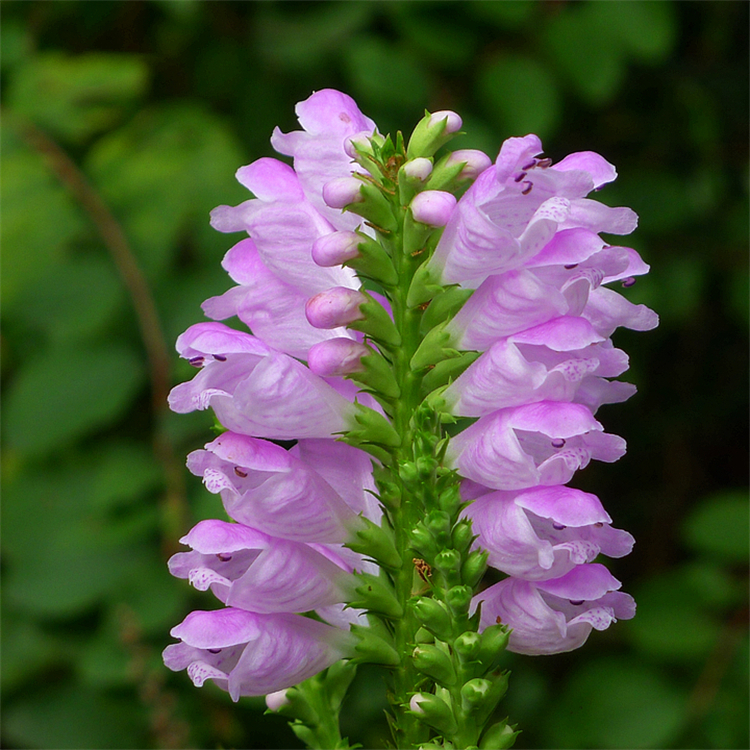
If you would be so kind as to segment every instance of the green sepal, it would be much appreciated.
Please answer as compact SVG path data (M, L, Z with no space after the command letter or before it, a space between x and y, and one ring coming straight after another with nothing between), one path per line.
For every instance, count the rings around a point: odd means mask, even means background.
M348 689L356 674L357 666L349 660L341 659L329 667L327 671L324 684L328 697L330 705L337 710L341 705Z
M419 553L425 558L432 559L439 549L435 541L434 537L421 521L409 532L409 543L412 549Z
M318 727L320 724L320 717L317 711L313 707L305 694L306 690L310 686L304 685L288 688L285 694L286 700L289 702L281 706L275 711L269 711L266 713L275 713L298 720L312 727Z
M507 691L509 678L509 672L493 675L490 679L474 678L463 685L461 689L462 707L465 712L473 714L480 725L484 724Z
M400 507L402 496L402 489L400 484L394 480L391 471L381 466L373 465L373 477L378 488L378 492L377 497L381 504L387 508L392 509Z
M368 443L378 444L392 448L400 446L402 440L392 425L383 415L372 409L361 404L354 403L355 412L353 416L355 424L341 436L342 440L353 446L358 447Z
M365 517L360 515L358 521L364 525L357 528L355 540L347 542L344 546L354 551L376 560L382 566L396 570L402 566L402 559L396 548L392 529L381 527Z
M467 162L455 162L449 165L447 162L451 157L453 153L448 153L441 158L435 165L431 173L426 182L425 189L447 191L455 194L460 187L468 188L472 181L468 179L458 180L459 176Z
M440 698L435 695L428 693L422 693L421 698L418 702L420 711L409 711L413 715L417 717L424 723L432 727L445 735L451 735L455 733L457 729L457 725L450 706Z
M450 656L437 646L428 644L423 644L415 647L412 656L414 664L418 671L444 686L448 687L455 685L457 678L455 670Z
M492 697L492 681L481 678L473 678L465 683L461 689L462 708L464 712L469 713L479 712Z
M387 398L396 399L402 394L395 379L392 367L382 355L369 346L370 353L362 356L359 362L364 366L365 370L348 374L348 378L364 385L369 389Z
M357 572L352 575L356 581L353 589L352 600L348 602L348 606L367 610L391 618L401 618L403 614L403 609L396 596L392 586L383 575L379 577L367 573Z
M416 271L411 281L407 295L407 306L411 308L417 307L425 304L429 302L444 290L444 286L440 282L440 274L427 263L423 263Z
M464 583L474 589L481 580L487 569L487 559L489 553L485 550L473 550L466 558L463 563L461 570L461 576Z
M510 631L508 627L502 624L496 624L487 627L481 634L481 647L477 658L481 661L486 671L490 672L496 669L499 665L505 651L507 647L510 635Z
M440 548L444 548L450 543L452 524L450 515L446 512L441 510L432 510L425 516L424 523L425 526L438 544Z
M304 724L296 721L289 723L290 727L297 738L310 748L315 747L318 743L318 738L316 733L311 728Z
M365 290L359 290L368 300L359 306L359 310L365 317L348 324L349 328L363 332L375 340L396 347L401 345L401 337L393 321L383 306L378 302Z
M463 518L454 525L452 532L452 542L454 547L462 553L468 551L474 541L478 537L473 532L471 521L467 518Z
M481 636L477 633L473 631L465 631L456 638L453 644L453 648L462 663L477 662L481 647Z
M409 139L406 152L408 160L420 157L432 157L437 150L452 139L456 133L446 133L447 117L435 123L430 123L432 114L425 110L425 116L417 124Z
M442 423L455 421L455 417L449 413L454 403L447 404L442 397L443 389L450 383L455 380L472 364L481 356L482 352L472 351L463 351L459 356L444 360L435 364L424 376L421 383L422 393L426 395L426 401L428 405L441 415Z
M507 723L506 719L489 727L484 733L480 741L479 746L480 750L505 750L513 746L516 738L520 732L516 730Z
M347 261L342 265L353 268L361 277L366 277L386 286L394 287L398 285L399 278L390 257L381 244L363 234L359 233L363 240L358 246L359 256Z
M431 597L422 597L412 602L411 606L419 622L439 639L446 641L451 638L453 631L452 619L450 614L443 603Z
M462 288L456 285L444 287L441 292L434 297L425 311L420 324L420 333L425 335L433 328L446 320L454 317L472 295L474 290Z
M435 556L434 565L449 581L457 578L457 574L461 567L461 555L457 550L448 548L449 549L443 549Z
M363 181L360 191L362 200L348 205L344 209L362 217L376 228L382 230L386 233L392 233L398 231L398 221L393 211L393 205L380 188L370 182Z
M447 329L447 321L431 329L423 339L412 358L410 362L410 367L413 371L417 371L446 359L460 356L460 352L452 346L454 337Z
M472 597L472 588L462 585L457 585L450 588L446 593L446 602L452 613L456 616L465 615L468 611Z
M409 164L408 160L401 165L398 174L399 200L402 206L407 206L416 194L425 188L426 180L422 180L417 177L410 177L404 168ZM431 163L434 160L429 159ZM432 175L428 175L428 179Z
M436 227L421 223L414 219L411 209L407 208L404 219L403 236L403 251L405 255L416 255L426 249L427 241L434 232L439 231Z
M361 626L355 624L351 626L351 631L358 639L355 649L356 655L350 661L356 664L363 663L370 663L397 668L400 664L400 656L387 639L378 634L376 628Z

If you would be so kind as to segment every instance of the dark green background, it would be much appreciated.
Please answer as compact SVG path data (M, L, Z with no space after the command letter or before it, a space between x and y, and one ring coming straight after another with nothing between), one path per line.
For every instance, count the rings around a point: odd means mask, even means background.
M454 147L479 147L494 157L505 137L537 132L554 161L575 150L595 149L616 165L621 177L596 197L612 205L630 205L641 215L641 226L629 240L653 270L624 294L657 310L663 322L655 332L617 331L614 342L629 352L638 393L628 404L605 407L600 415L607 429L627 438L630 452L618 464L590 466L574 483L599 494L616 523L637 536L634 553L610 567L639 602L638 617L593 635L580 651L554 657L507 657L514 675L502 708L522 729L520 748L748 748L747 444L748 4L743 2L2 2L2 317L3 433L2 746L15 748L294 747L299 745L280 717L263 717L261 698L234 705L210 684L199 691L160 664L169 629L192 608L214 606L166 573L165 561L193 520L219 513L219 501L183 468L185 454L210 439L210 414L172 416L163 410L163 389L193 374L172 352L175 336L202 317L199 303L231 285L218 264L236 238L216 234L207 225L210 208L247 198L232 176L237 167L270 153L271 128L295 129L294 104L318 88L337 87L352 95L382 131L410 130L426 109L456 109L463 117L467 134ZM384 743L382 674L365 668L355 684L343 721L350 738L373 748ZM99 230L88 212L98 199L112 212L147 282L133 299L110 253L116 229ZM150 326L152 351L167 342L169 363L150 365L135 312L154 299L163 332ZM92 188L83 198L63 187L83 174Z

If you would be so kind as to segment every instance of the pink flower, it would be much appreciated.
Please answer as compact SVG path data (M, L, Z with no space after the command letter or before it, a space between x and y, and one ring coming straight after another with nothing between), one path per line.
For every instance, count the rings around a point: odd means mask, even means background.
M189 614L183 622L169 632L182 642L166 647L163 655L166 666L174 671L185 669L195 685L201 687L207 678L212 680L236 701L242 696L264 695L295 685L329 666L342 657L353 655L354 638L346 631L294 614L260 614L230 607L213 611L196 611Z
M508 578L480 593L474 600L475 605L482 601L480 630L501 621L512 629L508 649L518 653L534 655L559 653L573 650L583 645L592 629L603 630L618 619L631 619L635 613L635 604L631 596L618 591L621 585L602 565L593 563L577 566L560 578L535 582L518 578Z

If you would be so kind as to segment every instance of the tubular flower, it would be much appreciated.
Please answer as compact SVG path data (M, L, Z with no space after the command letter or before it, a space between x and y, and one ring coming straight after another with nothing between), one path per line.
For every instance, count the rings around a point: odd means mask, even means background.
M626 401L635 391L634 385L610 380L628 369L627 355L614 348L609 337L618 326L647 331L658 323L655 313L641 305L634 305L603 284L624 281L649 271L634 249L608 246L597 233L628 234L636 225L636 215L628 209L612 209L584 197L616 177L615 169L595 153L573 154L557 164L540 157L541 144L535 136L506 140L493 167L484 171L461 199L428 265L432 276L476 290L440 333L439 345L483 352L460 376L432 398L454 416L479 418L450 441L446 457L465 479L464 495L475 500L465 512L478 536L476 546L488 551L488 562L510 577L477 596L483 603L483 627L499 618L512 629L508 649L531 654L572 650L583 644L591 628L602 629L617 618L633 617L635 605L612 578L595 596L564 587L604 577L604 568L590 564L600 554L618 558L632 549L632 536L613 528L597 497L565 486L591 459L614 462L625 453L625 441L607 433L593 416L602 404ZM571 600L582 600L574 607L555 594Z
M627 447L596 418L600 405L626 401L637 389L616 379L628 369L628 356L610 340L619 326L645 332L658 324L655 313L615 292L649 270L633 248L608 244L599 234L627 235L638 221L629 208L610 208L586 196L617 178L615 167L593 152L573 153L555 164L534 134L505 140L495 161L475 149L438 154L463 126L456 112L426 113L409 138L383 136L348 95L323 89L296 106L301 130L272 135L272 146L294 164L262 157L235 174L253 196L237 206L218 206L210 216L215 230L246 233L227 253L222 264L236 286L202 304L211 321L194 324L177 339L177 352L199 371L170 392L170 408L180 413L211 408L225 431L188 457L188 467L223 504L225 518L201 521L180 540L188 549L169 559L170 573L217 597L220 609L190 613L171 633L180 641L163 652L168 668L186 671L197 686L209 678L233 697L267 694L267 705L294 718L297 735L314 747L344 746L320 714L362 661L389 666L395 747L431 746L436 733L451 747L510 747L516 732L505 722L484 726L508 686L501 653L550 654L579 648L592 632L635 614L635 603L603 565L599 556L619 558L632 551L633 537L616 527L597 496L569 485L590 460L615 462ZM497 569L500 582L481 590L487 565ZM235 330L221 322L236 316L249 330Z
M378 521L382 512L373 496L372 461L363 451L335 440L333 436L364 422L383 420L378 404L335 373L348 371L353 352L372 352L360 343L362 336L342 326L314 327L308 321L305 308L310 299L336 290L357 297L360 284L354 272L337 264L325 268L312 259L315 242L352 232L362 220L325 206L321 187L334 179L351 177L351 160L344 150L344 141L353 134L375 130L350 99L335 92L324 92L299 106L304 132L274 135L273 141L282 153L295 154L295 169L275 159L261 159L237 171L237 179L256 196L236 207L221 206L212 213L211 224L220 231L249 233L225 255L223 266L237 286L203 304L206 315L219 321L236 315L253 333L237 331L217 322L196 324L178 338L177 351L200 371L191 381L174 387L169 406L178 413L211 408L227 431L188 458L188 465L222 501L232 522L203 520L181 540L192 549L172 556L169 570L201 590L210 590L227 608L193 613L171 633L183 642L168 647L163 658L172 670L186 669L197 686L210 678L237 700L240 695L262 695L292 686L354 651L349 625L362 620L360 609L343 609L357 584L351 573L376 570L362 556L343 546L363 528L362 518ZM305 366L310 349L327 342L346 342L338 368L329 352L324 378ZM270 441L276 439L298 441L290 451ZM300 616L313 611L329 625Z

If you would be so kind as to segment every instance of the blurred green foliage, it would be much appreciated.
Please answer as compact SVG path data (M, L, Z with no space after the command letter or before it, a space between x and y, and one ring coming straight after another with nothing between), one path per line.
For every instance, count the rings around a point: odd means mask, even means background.
M651 334L616 333L616 342L631 354L631 376L641 392L629 404L604 408L606 428L629 439L629 456L613 466L591 466L576 482L600 495L618 527L629 529L639 540L633 555L610 566L640 604L637 618L593 637L579 652L548 658L507 657L514 676L502 708L521 726L520 748L748 748L747 248L748 210L748 4L731 2L551 1L196 2L191 0L14 2L2 1L2 371L3 379L2 634L3 746L22 748L298 747L281 718L263 715L261 698L234 705L210 684L199 691L160 664L169 629L192 608L214 605L168 575L164 562L192 521L218 513L218 501L184 470L184 455L210 438L211 415L171 416L159 399L165 387L192 375L172 354L166 372L138 320L146 296L155 301L162 330L149 332L170 347L181 330L202 318L199 303L231 285L219 262L233 241L208 228L208 210L247 198L232 176L238 166L272 153L268 140L273 127L295 129L293 105L316 89L335 86L351 94L384 131L411 128L425 109L455 109L464 117L466 136L455 146L483 148L494 157L504 137L537 131L554 160L574 150L593 149L617 165L621 178L599 195L611 205L632 205L642 224L630 239L653 271L625 294L658 310L663 324ZM382 674L362 668L346 705L343 732L366 747L384 746ZM135 294L110 251L114 235L95 223L91 194L111 212L143 274L144 286ZM89 200L70 186L75 174L86 176Z

